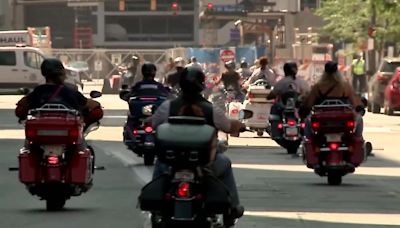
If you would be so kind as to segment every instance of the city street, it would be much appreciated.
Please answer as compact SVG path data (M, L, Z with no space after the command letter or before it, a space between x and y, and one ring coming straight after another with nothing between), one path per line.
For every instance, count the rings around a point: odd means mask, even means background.
M399 154L400 140L400 116L389 116L367 113L364 119L365 125L364 139L372 142L375 156L368 159L355 173L345 176L341 186L329 186L326 179L316 175L302 163L302 158L290 156L267 137L258 138L255 133L243 133L240 138L229 138L231 147L226 153L232 160L241 202L246 208L245 216L240 220L236 227L243 228L287 227L322 227L333 228L356 227L379 227L400 226L400 158ZM14 115L14 105L21 96L0 96L0 142L1 146L0 173L0 219L2 228L48 228L52 227L63 228L75 227L118 228L130 228L149 227L146 213L142 213L137 207L137 197L142 186L150 180L153 169L143 166L143 160L126 149L122 142L122 126L126 114L127 104L120 100L117 95L105 95L99 99L106 111L100 130L91 133L88 137L96 152L97 165L105 166L106 170L96 172L94 186L91 190L82 196L73 198L67 202L65 210L58 212L46 212L45 202L31 196L19 181L17 172L8 172L8 168L17 166L17 156L24 139L23 126L19 125Z

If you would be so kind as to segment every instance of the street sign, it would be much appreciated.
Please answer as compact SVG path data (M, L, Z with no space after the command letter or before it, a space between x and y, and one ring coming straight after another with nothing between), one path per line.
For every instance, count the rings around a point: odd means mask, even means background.
M220 53L220 58L223 62L234 61L235 59L235 53L231 50L221 50Z
M240 29L238 28L232 28L234 29L230 29L230 40L233 42L240 42Z

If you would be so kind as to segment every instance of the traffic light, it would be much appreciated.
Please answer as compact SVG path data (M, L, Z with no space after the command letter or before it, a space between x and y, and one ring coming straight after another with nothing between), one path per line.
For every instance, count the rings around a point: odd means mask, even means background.
M173 15L177 15L177 11L179 10L179 6L177 2L172 2L171 7L172 12L173 10Z
M213 3L208 3L207 6L207 10L213 10L214 8L214 7Z
M126 4L125 0L119 0L119 11L125 11L126 5Z

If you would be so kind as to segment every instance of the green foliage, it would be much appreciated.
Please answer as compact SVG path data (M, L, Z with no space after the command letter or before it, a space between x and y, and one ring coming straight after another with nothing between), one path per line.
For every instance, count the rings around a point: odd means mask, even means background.
M400 39L400 0L322 0L321 8L317 9L316 14L321 17L326 21L326 25L323 28L324 32L328 33L333 39L348 42L356 42L361 38L368 38L368 28L371 24L374 11L376 16L375 24L377 45L385 42L386 41L398 42ZM382 48L378 46L379 49Z

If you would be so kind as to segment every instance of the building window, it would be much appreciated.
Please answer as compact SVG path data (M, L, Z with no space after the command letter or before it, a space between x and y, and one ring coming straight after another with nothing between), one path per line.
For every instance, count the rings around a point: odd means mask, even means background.
M198 2L198 0L163 0L156 0L155 9L154 11L171 11L172 5L173 3L177 3L178 7L179 10L186 11L193 11L195 2L199 3ZM124 0L125 2L125 11L150 11L151 9L151 0ZM121 0L108 0L106 1L105 2L105 10L108 11L119 11L119 1Z
M301 0L301 9L302 11L306 9L313 9L317 8L319 4L319 0Z
M3 51L1 52L0 53L0 65L7 66L15 66L16 64L16 56L15 52L11 51Z

